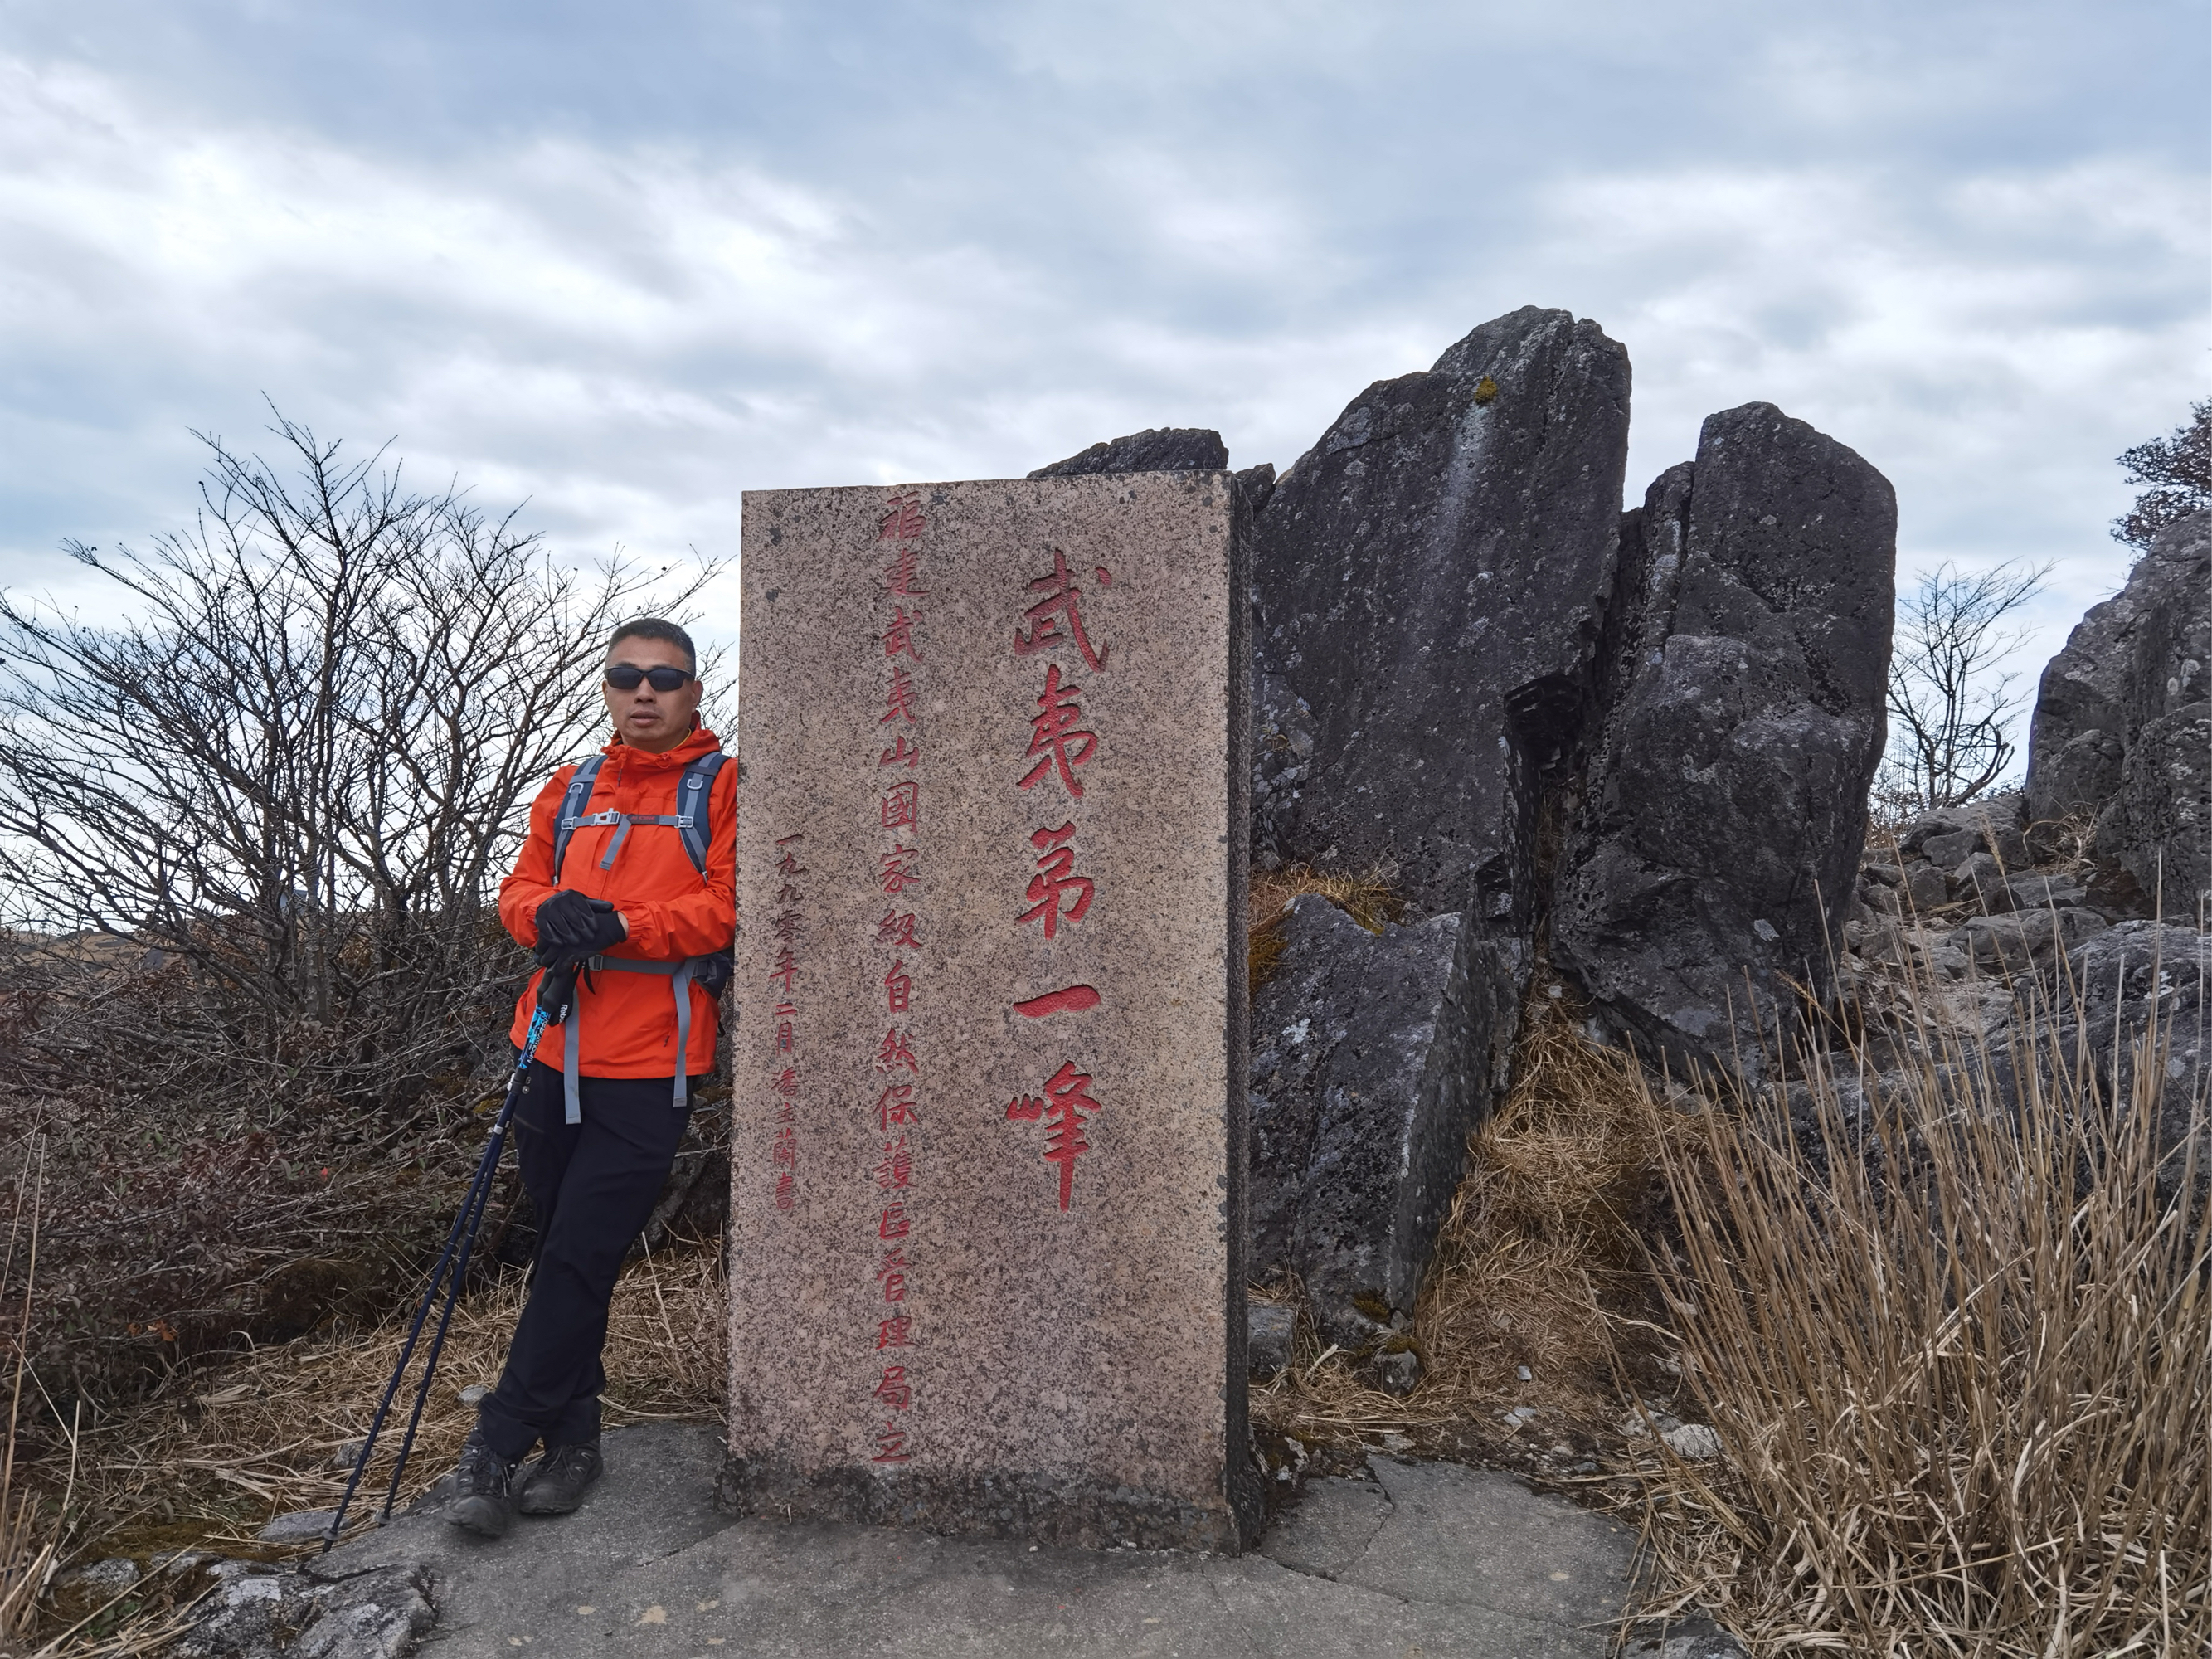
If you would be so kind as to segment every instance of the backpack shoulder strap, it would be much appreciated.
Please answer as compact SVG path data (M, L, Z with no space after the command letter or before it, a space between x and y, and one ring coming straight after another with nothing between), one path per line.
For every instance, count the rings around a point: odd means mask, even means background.
M679 781L676 822L686 854L698 872L704 877L711 837L710 806L713 785L726 757L723 752L716 750L687 764Z
M580 819L584 816L605 756L595 753L579 764L570 780L557 812L553 842L553 872L555 884L558 885L568 846Z

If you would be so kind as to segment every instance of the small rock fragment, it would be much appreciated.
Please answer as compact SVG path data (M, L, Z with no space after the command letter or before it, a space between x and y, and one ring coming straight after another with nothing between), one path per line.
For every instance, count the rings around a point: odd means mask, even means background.
M309 1542L320 1538L326 1533L336 1511L331 1508L287 1513L275 1517L256 1535L259 1541L277 1546Z
M1624 1659L1748 1659L1747 1650L1732 1635L1723 1630L1708 1617L1698 1615L1666 1628L1664 1635L1651 1635L1632 1640L1624 1651Z
M1678 1456L1691 1462L1705 1461L1719 1455L1722 1444L1715 1430L1706 1425L1688 1423L1680 1425L1664 1432L1662 1437Z
M129 1589L138 1582L142 1575L137 1561L126 1557L112 1557L93 1563L64 1575L61 1583L111 1595Z
M1373 1364L1378 1384L1385 1392L1401 1396L1411 1394L1418 1383L1422 1371L1419 1357L1409 1349L1381 1355Z
M1905 871L1905 889L1915 913L1924 913L1947 903L1948 897L1948 882L1942 869L1929 863L1915 863Z
M1275 1304L1253 1303L1248 1304L1248 1375L1255 1380L1267 1381L1285 1370L1291 1363L1295 1317L1293 1309Z

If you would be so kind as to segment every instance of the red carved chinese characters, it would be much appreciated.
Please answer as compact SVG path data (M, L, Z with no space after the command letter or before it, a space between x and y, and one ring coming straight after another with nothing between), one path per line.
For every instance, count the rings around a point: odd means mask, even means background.
M769 1062L775 1077L769 1094L775 1106L769 1164L772 1177L772 1201L779 1212L789 1213L796 1210L800 1072L797 1057L799 1009L796 988L801 969L799 953L804 944L803 890L796 881L810 872L799 861L797 845L804 837L795 834L778 838L776 872L782 878L776 899L780 908L770 925L775 945L768 979L782 988L783 998L775 1005Z
M918 1073L920 1067L913 1049L911 1036L894 1028L887 1030L876 1058L877 1070L889 1072L902 1066L907 1071Z
M921 510L919 492L910 491L891 495L887 503L887 509L879 520L878 539L907 544L918 538L926 523Z
M884 714L878 723L888 724L896 720L902 720L909 724L915 724L915 694L911 672L902 666L894 665Z
M882 637L884 654L887 658L897 656L902 653L918 663L921 660L913 641L913 619L903 607L897 607L895 611L890 624Z
M886 830L904 827L919 828L919 782L913 781L902 781L891 785L880 801L881 826Z
M1079 610L1081 590L1073 584L1064 552L1054 549L1054 570L1028 583L1031 592L1045 592L1046 597L1026 610L1029 629L1016 629L1013 650L1024 657L1062 640L1073 641L1085 664L1092 672L1103 672L1108 654L1104 647L1094 651L1085 633ZM1098 573L1103 581L1110 580L1102 566Z
M891 495L878 520L878 542L890 544L876 635L888 672L866 727L873 775L897 768L878 788L879 842L872 878L879 892L895 902L875 929L872 943L884 955L868 972L879 975L886 1012L896 1018L863 1062L874 1102L869 1113L881 1152L867 1172L880 1199L869 1290L876 1304L872 1350L914 1352L919 1337L909 1299L915 1294L916 1266L908 1246L921 1159L922 1060L908 1024L921 991L916 975L923 945L919 932L925 840L923 753L924 660L917 644L922 607L928 597L918 544L928 524L918 491ZM871 1418L871 1462L904 1463L915 1455L910 1413L919 1388L913 1358L873 1366L865 1409Z
M1074 1159L1091 1149L1082 1131L1090 1115L1101 1110L1100 1103L1089 1091L1092 1079L1088 1074L1078 1073L1072 1062L1066 1062L1046 1084L1044 1097L1018 1094L1009 1103L1005 1114L1010 1121L1044 1121L1048 1125L1043 1159L1059 1164L1059 1207L1065 1212L1072 1205Z
M1019 780L1019 788L1030 789L1055 767L1064 787L1075 799L1083 797L1083 788L1071 769L1088 763L1098 741L1095 732L1075 725L1085 717L1078 702L1080 689L1073 682L1063 684L1057 663L1048 666L1045 689L1036 700L1040 713L1031 718L1032 732L1024 758L1043 757Z
M1055 938L1060 919L1079 922L1089 912L1096 888L1092 879L1073 872L1076 856L1067 844L1076 831L1072 821L1054 830L1038 830L1030 839L1041 855L1036 860L1039 873L1030 878L1026 895L1031 906L1017 918L1018 925L1041 920L1044 938Z
M898 844L880 856L878 879L882 890L889 896L896 896L910 888L920 886L921 878L918 868L918 848Z
M879 1132L889 1133L892 1129L919 1123L918 1106L914 1098L915 1085L911 1084L896 1084L886 1087L878 1097L875 1110L875 1115Z
M1022 759L1030 763L1016 786L1026 792L1055 776L1072 803L1084 800L1085 788L1077 774L1097 757L1100 739L1082 705L1083 686L1063 677L1061 662L1048 662ZM1057 826L1038 826L1028 838L1035 856L1015 927L1037 924L1042 940L1058 942L1064 922L1073 927L1090 915L1097 895L1097 881L1078 869L1078 822L1072 817ZM1064 1060L1038 1094L1018 1092L1006 1105L1007 1121L1046 1125L1042 1158L1058 1166L1058 1207L1067 1212L1073 1203L1076 1160L1092 1151L1085 1126L1101 1109L1088 1074ZM1052 571L1031 580L1012 645L1017 658L1067 645L1093 674L1107 672L1109 653L1103 643L1094 647L1082 610L1084 596L1062 550L1054 549ZM1092 984L1065 983L1012 1002L1012 1012L1029 1020L1079 1017L1101 1006L1103 999ZM1093 570L1100 591L1111 586L1110 573L1102 565ZM1055 956L1055 969L1070 965Z

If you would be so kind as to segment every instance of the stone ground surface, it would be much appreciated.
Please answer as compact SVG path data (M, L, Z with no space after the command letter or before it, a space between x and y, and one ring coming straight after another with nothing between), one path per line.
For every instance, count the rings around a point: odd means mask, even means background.
M573 1517L520 1521L503 1541L477 1541L444 1523L436 1494L409 1515L308 1565L318 1577L355 1576L388 1565L428 1571L437 1626L421 1651L437 1659L513 1659L513 1655L787 1656L1203 1656L1205 1659L1349 1655L1518 1659L1606 1655L1626 1592L1634 1540L1625 1528L1492 1472L1376 1458L1370 1480L1316 1480L1254 1553L1235 1559L1165 1552L1036 1548L1009 1540L950 1539L884 1528L730 1522L710 1505L720 1440L705 1426L653 1424L608 1434L609 1474Z

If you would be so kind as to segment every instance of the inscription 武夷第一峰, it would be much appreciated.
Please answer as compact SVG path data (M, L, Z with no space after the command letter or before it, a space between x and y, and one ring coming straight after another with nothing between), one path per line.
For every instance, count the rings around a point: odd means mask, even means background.
M1099 736L1085 721L1080 683L1063 678L1060 662L1048 662L1023 760L1032 763L1016 781L1018 789L1048 793L1054 780L1073 803L1085 799L1085 787L1076 774L1098 753ZM1091 1091L1091 1077L1065 1058L1038 1095L1018 1091L1005 1108L1009 1122L1044 1122L1047 1130L1042 1158L1058 1166L1057 1206L1065 1212L1073 1206L1075 1160L1092 1149L1084 1126L1102 1107ZM1038 826L1028 838L1036 854L1015 926L1039 923L1045 940L1058 940L1062 924L1081 924L1091 911L1097 883L1077 871L1076 823L1071 818L1056 826ZM1053 549L1054 569L1026 583L1028 592L1044 596L1026 605L1013 631L1012 653L1024 658L1056 647L1072 646L1091 672L1106 672L1110 647L1093 645L1082 616L1083 591L1071 574L1064 549ZM1097 1008L1103 1000L1093 985L1074 984L1018 1001L1013 1010L1029 1019ZM1110 586L1110 574L1101 565L1095 573L1100 586Z

